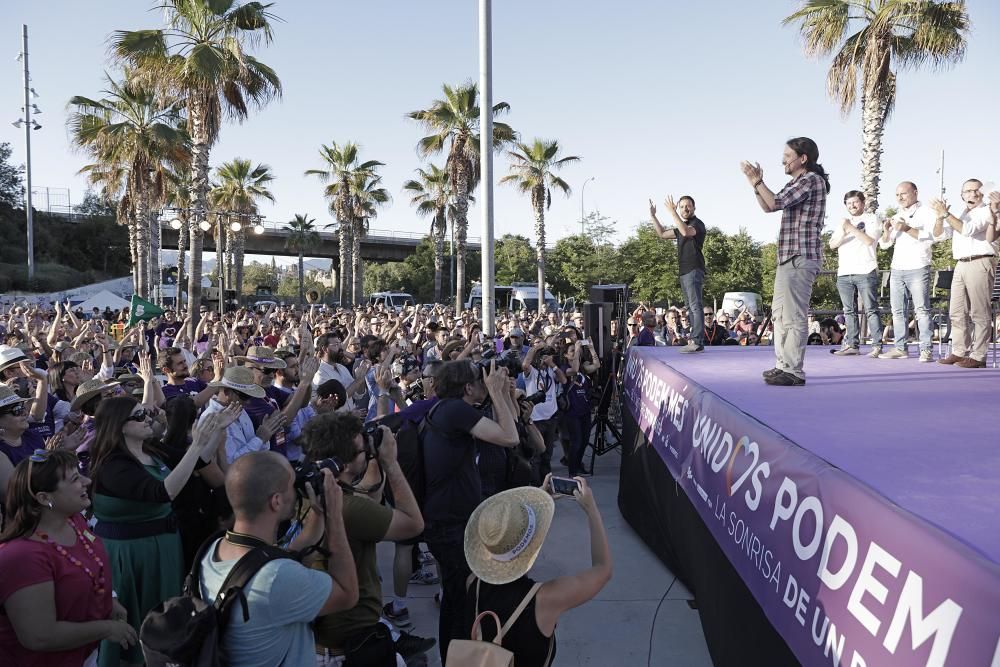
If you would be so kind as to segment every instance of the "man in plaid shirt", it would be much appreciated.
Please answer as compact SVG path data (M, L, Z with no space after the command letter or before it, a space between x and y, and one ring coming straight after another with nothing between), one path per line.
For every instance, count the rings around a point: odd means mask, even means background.
M778 245L778 261L772 305L776 367L763 373L766 384L785 386L800 386L806 384L803 363L808 336L807 315L814 281L821 267L822 259L821 231L824 224L826 200L830 187L826 172L818 162L818 148L812 139L800 137L788 141L783 152L784 172L792 178L776 195L763 182L763 171L758 163L741 162L741 168L754 190L758 203L765 212L782 211Z

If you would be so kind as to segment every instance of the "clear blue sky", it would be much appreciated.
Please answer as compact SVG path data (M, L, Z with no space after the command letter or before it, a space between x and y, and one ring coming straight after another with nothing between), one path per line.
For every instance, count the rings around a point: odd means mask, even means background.
M797 31L780 24L799 4L790 0L694 2L598 2L594 0L507 0L494 3L494 98L512 104L507 120L525 137L557 138L567 153L584 157L562 174L573 187L572 198L554 197L547 224L550 240L577 232L581 207L580 186L589 176L585 206L617 221L620 239L648 216L648 197L660 204L666 194L693 194L702 220L732 233L744 225L758 240L774 239L779 218L760 213L737 163L744 158L761 162L769 186L781 185L781 146L788 137L807 134L819 143L821 161L832 175L831 215L841 214L841 194L860 185L860 124L857 112L844 119L825 91L828 60L806 60ZM317 150L322 142L354 140L362 145L364 157L385 161L384 180L395 200L373 224L374 228L421 232L429 223L415 217L400 186L422 164L414 149L422 131L404 115L439 96L441 83L478 79L477 3L472 0L438 0L431 2L277 0L272 10L281 17L273 44L256 54L279 73L285 95L242 125L226 124L211 157L213 166L238 155L272 165L277 202L261 209L269 219L282 221L302 212L331 223L318 181L303 177L303 170L320 166ZM12 142L18 160L23 156L23 132L10 127L21 105L20 25L29 24L32 73L44 128L33 134L34 184L71 189L74 202L83 197L85 181L75 174L86 158L71 151L65 126L67 100L74 94L99 96L106 59L106 40L111 30L158 27L160 15L144 0L5 2L0 57L0 141ZM882 207L892 204L897 181L915 180L925 200L938 193L938 155L945 149L948 198L957 204L960 181L970 176L1000 182L1000 88L996 85L1000 55L1000 2L972 0L967 5L973 24L965 61L949 71L900 72L896 112L889 123L884 141ZM534 236L529 201L509 187L496 187L496 235L511 232ZM479 211L470 211L470 236L479 236ZM498 177L507 171L505 157L495 160Z

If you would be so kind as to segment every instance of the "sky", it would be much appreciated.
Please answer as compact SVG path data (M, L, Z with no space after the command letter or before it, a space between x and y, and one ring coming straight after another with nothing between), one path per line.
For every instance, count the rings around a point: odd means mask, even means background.
M738 164L742 159L761 162L766 183L775 190L782 184L781 151L788 137L812 136L832 182L830 220L840 220L842 193L860 187L861 126L857 111L844 117L825 92L829 58L806 59L798 32L780 22L801 4L790 0L692 2L563 0L507 0L493 3L493 100L509 102L511 111L503 117L527 142L536 137L558 140L565 154L583 158L559 174L573 187L570 198L554 194L546 225L549 242L580 231L581 209L611 218L621 241L648 217L648 198L661 206L666 194L695 196L699 218L730 233L744 227L761 242L775 239L780 216L761 213ZM283 80L283 96L241 124L226 123L210 158L214 166L238 156L273 167L275 203L260 207L267 219L280 222L305 212L322 224L333 222L318 181L302 172L322 166L318 152L321 143L356 141L362 146L362 158L383 161L382 177L394 200L371 224L373 229L424 233L430 222L416 216L401 186L424 162L414 149L423 132L406 114L441 96L441 84L478 80L478 3L472 0L388 1L275 0L272 11L279 16L273 43L254 52ZM881 208L892 205L895 185L903 179L916 182L925 201L940 193L939 162L944 149L946 198L958 205L961 181L970 177L1000 183L1000 89L996 84L1000 51L1000 2L971 0L967 3L972 25L965 61L950 69L899 72L896 109L884 134ZM82 199L87 183L77 172L87 157L72 150L66 128L67 102L73 95L100 96L105 71L115 72L107 57L107 38L113 30L159 27L161 16L146 0L103 0L97 3L51 0L44 2L5 2L0 40L0 109L14 121L24 100L19 53L22 22L29 25L31 74L43 129L32 134L33 184L70 190L73 203ZM534 239L534 221L528 198L509 186L495 186L495 234L518 233ZM23 160L24 132L1 122L0 142L12 142L16 159ZM472 206L469 237L481 236L481 213ZM507 172L508 158L495 158L496 181Z

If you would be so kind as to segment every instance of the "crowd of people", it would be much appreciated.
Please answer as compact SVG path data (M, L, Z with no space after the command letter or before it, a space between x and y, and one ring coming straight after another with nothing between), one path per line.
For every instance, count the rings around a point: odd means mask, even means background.
M487 641L499 633L519 665L549 665L556 651L555 628L560 614L591 599L611 577L611 558L601 518L587 480L585 457L602 360L583 333L580 313L502 314L494 337L482 334L478 309L457 313L443 306L392 312L380 306L353 309L273 307L267 311L203 312L192 338L188 321L169 311L161 318L116 331L100 312L82 318L64 303L48 309L17 306L0 316L0 502L4 516L0 542L0 663L7 665L135 665L176 640L155 623L142 624L184 591L185 574L195 573L200 598L211 601L227 590L227 578L248 553L271 553L243 588L247 609L232 608L221 644L231 665L416 665L436 644L444 665L452 639L465 651L479 611L495 611L504 629L478 624ZM559 498L575 499L590 523L592 567L545 582L533 582L528 572L543 543ZM407 590L414 585L440 586L437 638L414 635ZM392 571L378 570L376 544L393 543ZM383 599L383 581L391 583L392 595Z

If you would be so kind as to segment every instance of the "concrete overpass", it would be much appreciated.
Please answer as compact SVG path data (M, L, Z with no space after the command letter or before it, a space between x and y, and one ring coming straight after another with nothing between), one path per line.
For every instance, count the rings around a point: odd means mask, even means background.
M370 229L368 235L361 240L361 255L364 260L376 262L399 262L411 255L426 235L412 232L399 232L388 230ZM258 234L247 228L245 254L287 256L297 256L297 252L293 252L284 246L289 233L280 225L265 222L262 233ZM320 243L304 251L304 256L334 259L339 257L339 242L336 232L319 231ZM161 226L162 234L162 248L167 249L177 249L179 232L164 222ZM470 237L467 241L467 248L472 251L480 251L481 245L479 237ZM205 232L205 250L214 251L214 238L211 233Z

